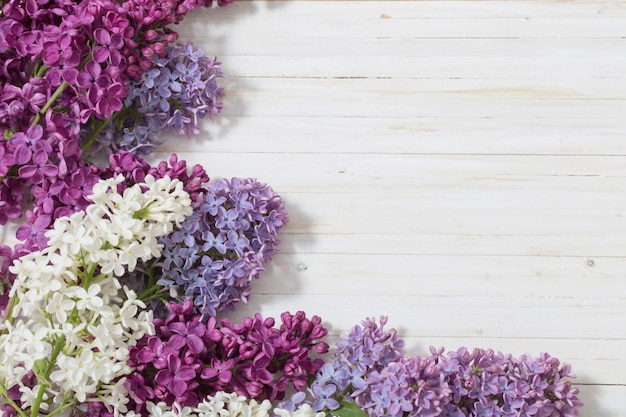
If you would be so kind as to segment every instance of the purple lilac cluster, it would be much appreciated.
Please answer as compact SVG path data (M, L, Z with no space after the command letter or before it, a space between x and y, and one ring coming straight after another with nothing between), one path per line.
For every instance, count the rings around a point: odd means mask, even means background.
M309 403L313 409L341 416L347 405L352 403L359 407L364 417L388 416L393 417L575 417L582 404L577 397L578 391L567 378L575 378L570 366L547 354L543 354L536 358L526 355L517 358L490 350L476 349L471 352L464 348L444 354L444 350L431 348L431 355L405 357L402 351L404 344L393 330L386 332L382 328L388 319L381 317L379 328L372 318L362 322L362 326L355 326L349 334L337 343L332 361L324 364L310 386L308 401L302 392L278 407L293 411L301 402Z
M177 34L167 25L180 22L186 14L198 6L212 4L211 0L128 0L124 1L98 0L77 2L69 0L2 1L2 12L0 16L0 59L3 63L0 73L0 134L5 138L0 144L0 224L22 216L29 194L40 200L51 194L65 193L68 201L73 199L74 183L84 176L89 183L93 177L93 171L84 160L83 152L110 122L113 115L123 110L131 80L138 80L143 72L150 69L155 59L167 59L168 45L177 39ZM36 225L40 229L47 219L41 217ZM233 0L222 0L217 5L224 6ZM84 138L85 131L91 132L91 137ZM59 214L45 213L53 217ZM211 69L217 65L211 62ZM210 89L217 89L212 83Z
M303 312L281 314L281 325L276 327L274 318L264 318L258 313L253 317L243 319L241 324L235 324L224 318L218 323L213 316L205 324L199 315L193 313L193 304L189 301L182 304L171 303L168 307L171 313L164 319L155 319L156 335L143 337L136 346L130 347L129 365L137 370L128 376L125 385L131 396L129 407L140 413L145 410L147 401L194 406L208 395L212 395L219 391L231 392L259 400L281 400L289 388L299 391L306 387L309 380L319 369L324 360L311 356L328 352L328 344L319 340L328 334L319 317L314 316L309 319Z
M453 417L478 416L496 416L573 417L578 415L578 410L583 404L577 398L578 391L567 378L576 378L568 364L561 365L559 360L545 353L537 357L526 355L517 358L487 349L475 349L471 352L465 348L449 352L444 357L442 348L438 352L431 347L431 353L440 367L446 381L452 392L449 404L445 405L443 415Z
M157 137L165 130L171 130L181 135L199 134L199 119L216 116L222 110L219 100L223 95L223 90L218 84L218 78L223 77L220 64L216 59L205 56L203 51L189 43L170 45L165 48L167 55L163 57L158 57L152 62L152 66L142 73L139 79L131 81L128 87L128 94L124 102L124 107L103 130L97 133L95 139L101 148L114 151L125 150L134 153L148 153L159 143ZM86 139L95 133L89 128L80 133Z
M279 241L277 237L280 230L288 221L287 211L281 198L273 192L272 188L254 179L224 179L205 186L193 205L194 211L175 233L160 240L163 245L162 277L157 283L193 300L197 311L206 319L227 308L233 309L236 302L241 301L246 302L251 291L251 281L259 277L264 270L264 265L278 249Z

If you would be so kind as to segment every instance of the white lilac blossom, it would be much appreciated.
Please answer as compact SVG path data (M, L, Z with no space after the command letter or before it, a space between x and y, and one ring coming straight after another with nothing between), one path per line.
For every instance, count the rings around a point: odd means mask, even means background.
M133 371L127 364L129 348L145 334L154 334L151 311L145 311L145 304L119 278L128 270L132 270L140 259L144 262L161 254L161 246L156 239L169 233L191 214L191 201L181 182L167 177L156 180L148 174L143 182L118 192L118 186L123 180L122 176L97 183L90 198L93 202L86 210L55 221L54 226L46 235L49 239L48 248L33 252L16 261L10 271L17 276L10 294L12 302L1 325L0 344L0 397L21 416L38 415L39 410L57 410L88 401L101 401L119 411L125 412L123 376ZM20 393L20 397L9 395L13 390Z
M170 407L164 402L154 403L149 401L147 404L147 410L150 417L238 417L242 416L249 417L269 417L269 412L272 406L270 401L266 400L259 402L253 399L248 399L235 393L228 393L219 391L212 396L208 396L195 407L183 407L175 403ZM125 417L139 417L140 415L133 412L128 412ZM297 417L307 417L304 415Z
M287 409L276 408L273 410L275 416L282 417L325 417L328 415L325 413L320 411L316 412L309 404L303 403L298 406L294 411L287 410Z

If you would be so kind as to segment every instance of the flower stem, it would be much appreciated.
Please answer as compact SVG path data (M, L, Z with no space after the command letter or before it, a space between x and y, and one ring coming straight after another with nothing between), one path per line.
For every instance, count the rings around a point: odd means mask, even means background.
M5 312L5 320L10 323L13 324L14 320L14 317L12 317L12 313L15 306L18 302L18 301L17 297L10 297L10 300Z
M17 411L20 416L21 417L28 417L26 413L10 398L3 384L0 384L0 393L2 398L2 402L10 405Z
M93 131L87 140L82 146L81 144L81 150L84 152L92 145L96 138L100 133L109 123L112 119L106 119L101 122L99 126L95 129Z
M64 81L57 88L48 100L44 106L36 116L31 126L34 126L40 122L41 116L45 114L49 108L53 105L56 100L63 92L69 85L68 83Z
M45 372L44 379L47 380L52 372L52 370L56 363L56 359L65 345L65 335L61 335L60 337L56 339L56 343L49 361ZM45 392L46 384L42 383L39 388L37 396L33 402L31 409L31 417L37 417L38 415L42 400Z

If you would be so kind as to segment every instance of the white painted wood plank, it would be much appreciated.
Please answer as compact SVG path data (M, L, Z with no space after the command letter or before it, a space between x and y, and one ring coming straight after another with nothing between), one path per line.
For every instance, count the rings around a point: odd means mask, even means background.
M626 416L626 387L622 385L618 386L596 385L588 385L586 386L579 386L581 393L579 397L585 405L580 414L582 416L595 416L618 417L622 417Z
M562 118L600 121L620 118L626 110L626 98L590 98L545 97L498 95L476 95L430 94L419 89L419 80L373 79L304 79L249 79L229 80L232 87L226 91L235 97L245 98L245 107L234 102L225 101L223 113L226 118L250 113L265 117L279 116L298 117L327 117L332 116L382 118L450 118L461 119L472 118L543 119Z
M396 234L354 233L334 234L292 233L288 226L283 233L281 250L285 253L295 254L302 253L329 254L412 254L437 256L446 255L460 256L471 255L487 255L497 257L533 257L532 259L524 258L519 261L524 263L532 261L532 264L544 264L546 257L573 257L585 262L594 261L594 272L604 271L605 274L618 273L626 268L622 259L626 245L626 236L617 231L613 234L593 235L584 235L574 232L570 234L556 235L538 234L534 235L476 234ZM606 266L611 265L608 270L598 270L601 264ZM498 258L491 258L484 261L498 263Z
M619 94L624 91L616 81L620 76L619 68L624 68L623 41L612 38L596 40L583 39L575 43L565 39L482 39L470 38L452 39L341 38L317 39L292 37L270 44L262 38L252 37L239 40L241 44L225 45L210 38L191 38L209 54L218 55L230 76L253 77L369 77L374 78L387 77L429 80L442 79L448 83L424 83L427 89L449 84L449 88L467 79L493 82L492 89L497 88L499 80L512 80L518 84L510 88L514 93L539 95L551 92L567 96L578 96L586 92ZM602 85L612 84L618 89L613 93ZM527 85L518 85L526 79ZM547 83L554 85L541 87Z
M397 254L369 255L313 254L300 252L296 254L282 253L268 266L269 276L255 284L255 290L261 293L288 296L293 293L325 295L333 296L341 294L344 288L350 287L350 294L368 296L374 294L389 296L400 294L408 296L436 297L442 295L453 297L472 296L506 297L512 294L530 297L558 296L572 300L599 299L606 297L624 297L624 279L620 274L626 263L625 258L591 259L580 257L513 257L482 255L471 256L453 255ZM358 285L350 286L355 280L358 276ZM381 286L381 279L386 285ZM593 282L593 287L587 284Z
M611 12L605 13L610 2L598 3L594 6L586 5L580 9L568 2L560 7L537 7L533 10L523 3L513 2L497 4L499 12L484 12L485 8L479 9L468 16L464 15L469 5L462 2L446 2L438 12L438 16L428 16L425 10L420 9L420 2L391 1L323 2L274 1L266 2L239 2L223 10L201 10L180 28L181 35L192 36L201 33L217 37L226 36L241 36L243 32L255 31L261 37L273 39L296 34L300 36L316 38L347 37L355 38L372 36L381 37L461 38L470 37L511 38L563 38L622 37L626 32L621 20L624 15L623 8L613 6ZM238 18L246 24L231 26L222 24ZM207 26L207 22L220 18L223 23ZM263 26L254 27L252 22ZM568 7L574 11L568 14Z
M527 118L516 115L511 117L462 119L443 116L435 118L401 118L397 117L377 118L330 116L323 117L291 116L225 116L203 124L203 133L201 137L188 139L169 135L160 149L165 153L174 152L184 152L231 153L241 151L253 153L322 153L353 154L357 153L456 154L563 155L573 155L626 156L626 129L622 118L605 118L600 115L595 119L580 119L572 117L556 117L543 119Z
M592 19L598 17L625 17L626 11L623 2L612 0L575 0L571 1L549 0L517 0L513 1L491 0L441 0L431 1L409 0L256 0L238 0L226 8L198 9L192 14L188 16L184 23L178 30L190 30L191 21L197 20L211 26L220 26L233 27L238 19L248 19L243 28L272 19L281 20L284 15L310 17L313 23L319 15L327 20L331 18L342 18L342 15L355 18L353 25L358 23L358 18L364 16L384 19L393 18L378 15L374 12L384 9L391 13L400 14L406 19L422 19L443 18L454 20L460 18L487 19L510 18L523 16L542 18L580 17ZM206 27L197 34L201 34L210 28ZM281 39L284 35L275 38Z

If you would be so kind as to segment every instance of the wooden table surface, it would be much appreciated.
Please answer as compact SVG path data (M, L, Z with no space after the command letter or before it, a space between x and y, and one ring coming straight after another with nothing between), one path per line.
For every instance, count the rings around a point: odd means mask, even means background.
M212 177L252 176L270 184L286 200L292 221L284 231L282 248L261 280L256 282L250 303L233 313L241 317L258 311L267 316L300 309L323 317L335 338L365 318L385 315L407 341L409 353L426 353L430 344L456 350L459 346L492 348L517 355L547 352L572 365L585 407L581 416L626 417L626 2L619 0L581 1L331 1L313 0L255 1L236 0L230 7L194 12L179 29L183 39L193 40L209 54L218 56L230 78L223 81L227 93L222 116L205 126L201 138L169 140L153 160L164 159L169 152L205 166Z

